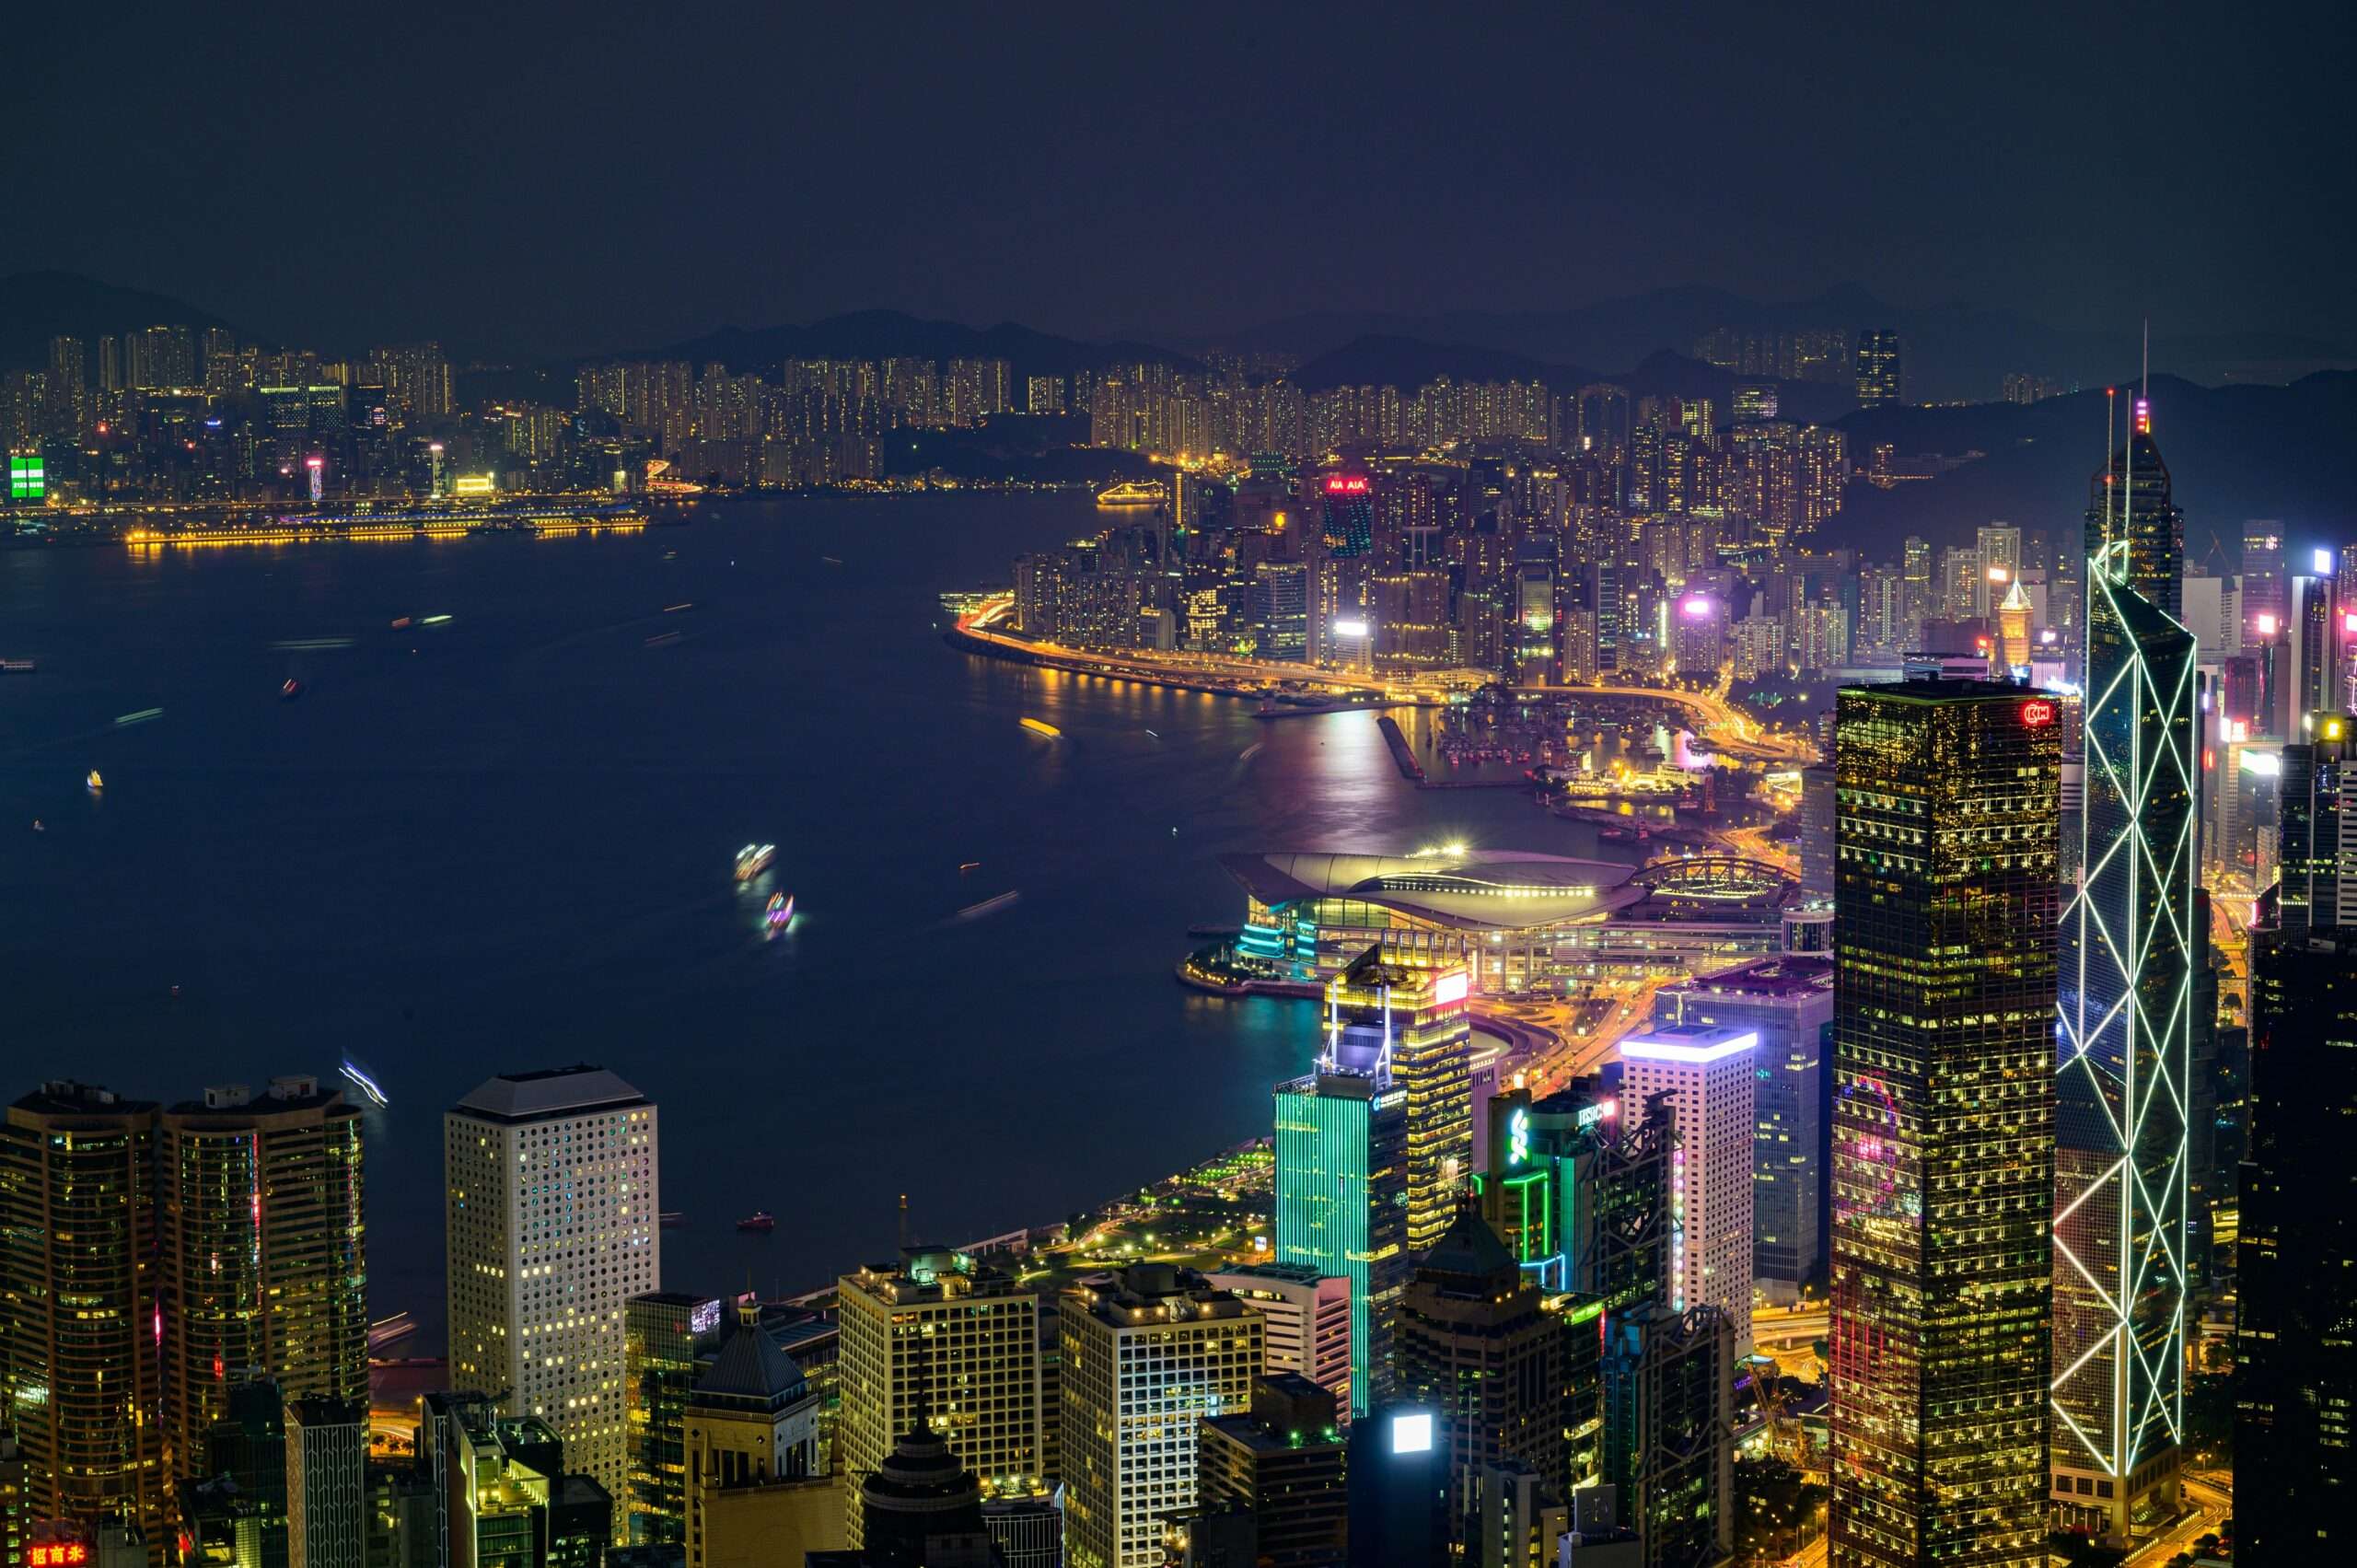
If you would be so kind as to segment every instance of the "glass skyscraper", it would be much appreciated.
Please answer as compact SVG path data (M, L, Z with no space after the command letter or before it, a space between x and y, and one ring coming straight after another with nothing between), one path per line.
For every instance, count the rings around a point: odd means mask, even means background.
M2098 1534L2119 1538L2140 1500L2173 1501L2183 1419L2189 1169L2186 1155L2192 1070L2197 714L2196 640L2178 621L2184 526L2141 401L2128 439L2094 480L2086 526L2088 595L2084 740L2084 790L2079 868L2064 915L2056 1033L2058 1085L2053 1410L2055 1494L2108 1516Z
M1453 1222L1458 1199L1472 1175L1471 1028L1466 1010L1470 977L1463 963L1416 962L1412 954L1371 946L1328 982L1329 1056L1346 1040L1362 1053L1378 1057L1387 1079L1406 1094L1406 1251L1418 1258L1436 1245Z
M2252 959L2251 1144L2241 1176L2235 1458L2237 1559L2258 1565L2346 1560L2328 1544L2346 1532L2349 1502L2357 1485L2357 1372L2351 1361L2350 1325L2357 1319L2357 1287L2349 1266L2357 1235L2357 1147L2349 1132L2357 1116L2357 930L2311 928L2254 933Z
M1279 1262L1306 1265L1349 1281L1351 1320L1351 1405L1361 1415L1388 1395L1391 1323L1409 1274L1409 1091L1393 1076L1390 1021L1346 1024L1336 1003L1318 1071L1275 1089L1276 1248Z
M2053 1182L2052 1002L2057 976L2060 704L2037 691L1977 679L1929 679L1840 691L1836 733L1837 877L1832 1235L1830 1562L1837 1568L1939 1564L2041 1568L2046 1550Z

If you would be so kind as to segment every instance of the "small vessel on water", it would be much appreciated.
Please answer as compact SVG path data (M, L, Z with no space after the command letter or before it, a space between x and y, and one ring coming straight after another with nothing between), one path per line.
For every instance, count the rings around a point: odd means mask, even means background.
M1097 494L1095 501L1099 506L1117 507L1156 505L1162 504L1166 498L1166 492L1159 482L1144 481L1130 481L1116 484Z
M390 629L399 630L411 628L413 619L410 616L404 615L394 619L390 622Z
M29 657L0 658L0 673L19 674L35 673L37 667L36 661Z
M742 883L749 880L770 865L775 854L775 844L755 844L748 843L737 853L734 874L736 881Z
M1010 890L959 909L951 918L955 922L968 922L981 919L1011 906L1019 901L1021 895L1019 890Z
M88 772L86 781L86 787L90 794L95 795L102 793L104 786L104 782L99 770L93 768Z
M41 819L37 818L32 820L32 830L38 833L46 833L45 824Z
M301 696L306 689L300 680L290 678L283 683L280 693L282 701L292 701Z
M772 1231L776 1223L773 1215L769 1211L757 1211L753 1214L741 1218L736 1222L736 1227L740 1231L765 1233Z
M687 1216L683 1211L660 1211L658 1216L658 1226L664 1229L683 1228L688 1225Z
M795 911L795 901L791 894L778 893L771 898L765 909L765 923L772 932L784 929L792 921Z
M958 871L961 876L981 867L981 862L964 862L959 865Z
M1019 720L1021 726L1034 733L1049 738L1060 738L1062 733L1058 727L1044 721L1033 717L1026 716Z
M389 1098L371 1075L346 1060L340 1067L341 1075L350 1082L377 1107L381 1109L389 1106Z

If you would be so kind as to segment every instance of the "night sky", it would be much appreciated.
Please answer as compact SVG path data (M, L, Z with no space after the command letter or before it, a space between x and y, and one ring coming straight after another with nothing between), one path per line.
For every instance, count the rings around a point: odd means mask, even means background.
M960 7L519 4L482 6L28 8L9 28L11 222L0 230L0 273L54 266L182 296L261 337L332 348L436 334L462 354L524 354L652 346L728 322L760 326L874 306L1090 336L1224 332L1304 310L1542 309L1689 282L1787 298L1852 280L1903 306L1968 300L2078 328L2149 313L2180 333L2276 329L2357 345L2348 276L2357 190L2343 106L2357 57L2347 7L1836 6L1391 7L1370 5Z

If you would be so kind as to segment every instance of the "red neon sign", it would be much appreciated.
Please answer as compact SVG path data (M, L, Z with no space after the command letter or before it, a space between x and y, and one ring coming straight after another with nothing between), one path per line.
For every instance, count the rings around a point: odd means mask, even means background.
M28 1551L29 1568L78 1568L88 1562L88 1549L78 1542L52 1545L32 1545Z
M2041 727L2052 725L2057 719L2057 706L2050 701L2036 700L2023 703L2020 712L2022 722L2027 727Z
M1335 474L1326 480L1326 489L1329 494L1364 494L1369 489L1369 482L1364 477L1349 477Z

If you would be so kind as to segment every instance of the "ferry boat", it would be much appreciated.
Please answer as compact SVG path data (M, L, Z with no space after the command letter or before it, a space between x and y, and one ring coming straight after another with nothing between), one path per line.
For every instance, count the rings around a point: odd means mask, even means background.
M758 1211L752 1214L740 1219L735 1224L739 1231L767 1233L773 1230L776 1223L773 1215L769 1211Z
M795 900L790 894L780 893L772 895L766 907L765 920L768 926L773 931L784 929L792 920L795 911Z
M1166 500L1166 492L1160 482L1150 481L1132 481L1118 483L1097 494L1095 501L1099 506L1117 507L1159 505Z
M1019 901L1021 895L1019 890L1011 890L961 908L950 918L954 921L966 922L981 919L1011 906Z
M86 787L90 794L95 795L102 793L104 786L104 782L99 770L93 768L88 772L86 781Z
M346 1061L340 1067L341 1075L354 1086L376 1106L381 1109L389 1106L389 1100L378 1084L368 1074Z
M749 843L737 853L734 870L735 879L740 883L748 881L770 865L775 854L775 844L752 844Z
M1019 720L1021 726L1034 733L1049 738L1060 738L1062 733L1059 728L1044 721L1033 717L1026 716Z

